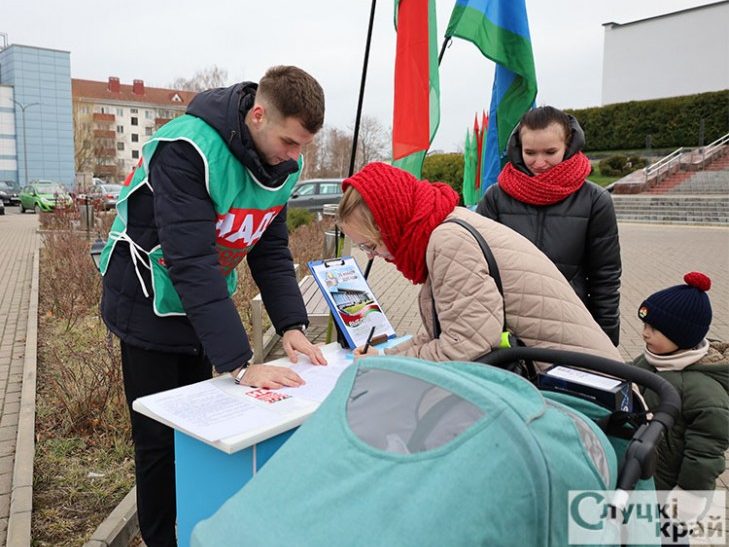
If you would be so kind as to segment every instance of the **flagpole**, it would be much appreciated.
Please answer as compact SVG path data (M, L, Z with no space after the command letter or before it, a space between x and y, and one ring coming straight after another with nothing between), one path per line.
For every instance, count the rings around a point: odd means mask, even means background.
M363 101L366 79L372 32L376 5L376 0L372 0L370 16L365 51L361 80L360 90L354 130L351 155L348 176L352 177L354 170L359 130ZM372 266L373 258L369 258L364 273L364 278L367 279Z
M439 55L438 60L438 65L440 65L446 49L450 43L452 39L448 36L447 35L444 39Z
M353 176L355 162L358 138L363 102L366 80L370 48L376 4L376 0L372 0L364 58L361 79L360 89L358 101L352 145L350 162L348 172L348 177ZM331 326L335 326L337 333L337 340L341 347L345 348L347 345L342 332L338 325L334 322L332 316L330 316L328 324L326 341L329 342L331 338ZM365 271L364 276L366 280L371 268L373 259L369 259ZM338 233L338 228L335 226L335 233ZM338 251L336 256L340 256ZM336 240L338 242L338 235Z
M376 0L372 0L368 31L363 65L359 97L355 123L350 162L348 176L351 177L354 172L354 168L359 130L365 87L367 72L370 47L375 13Z

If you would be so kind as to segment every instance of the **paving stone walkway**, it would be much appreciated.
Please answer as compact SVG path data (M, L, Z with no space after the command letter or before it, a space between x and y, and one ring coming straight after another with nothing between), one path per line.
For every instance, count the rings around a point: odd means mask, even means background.
M32 413L34 404L37 324L38 224L36 215L21 215L16 208L8 208L0 222L0 545L25 546L30 545L30 528L33 444L33 428ZM647 225L620 223L620 230L623 264L621 312L622 318L620 350L626 360L642 352L641 323L636 314L637 307L645 296L660 289L682 282L683 273L693 270L701 270L713 279L711 294L715 317L709 336L729 340L729 229L693 226ZM369 281L397 332L415 334L421 327L416 298L419 287L411 285L390 265L378 259L374 265ZM717 482L718 488L729 489L729 470ZM355 250L355 255L364 267L365 257ZM323 339L325 329L320 330L318 338Z

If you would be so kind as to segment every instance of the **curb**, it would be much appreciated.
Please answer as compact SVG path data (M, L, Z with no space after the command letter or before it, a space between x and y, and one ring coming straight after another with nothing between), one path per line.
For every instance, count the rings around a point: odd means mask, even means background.
M129 546L132 539L138 534L139 530L136 508L136 487L133 487L125 497L109 515L99 526L92 535L89 541L85 543L83 547L125 547Z
M33 258L33 266L28 314L20 408L18 420L12 487L6 543L8 547L26 547L31 544L31 529L34 450L37 357L39 278L39 250L36 245Z

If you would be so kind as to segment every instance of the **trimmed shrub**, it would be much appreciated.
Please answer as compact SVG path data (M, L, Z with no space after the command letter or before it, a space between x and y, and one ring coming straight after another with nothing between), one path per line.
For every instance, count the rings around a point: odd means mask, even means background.
M288 232L291 233L297 229L298 227L310 224L314 219L314 214L303 208L290 208L287 212L287 218L286 220Z
M599 167L600 173L604 176L624 176L644 167L647 165L647 161L643 158L636 156L627 157L623 155L614 155L599 161Z
M459 153L447 153L443 154L434 154L427 156L424 161L422 173L422 178L434 182L443 182L449 184L460 196L462 192L464 164L463 154Z

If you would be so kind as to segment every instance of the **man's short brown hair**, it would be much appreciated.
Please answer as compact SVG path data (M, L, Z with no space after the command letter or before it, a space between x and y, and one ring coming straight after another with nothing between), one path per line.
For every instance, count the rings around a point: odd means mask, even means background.
M259 83L258 92L262 98L270 103L284 118L291 117L298 119L306 130L313 134L317 133L323 125L325 107L324 94L320 85L313 77L303 70L297 67L280 65L269 68Z

